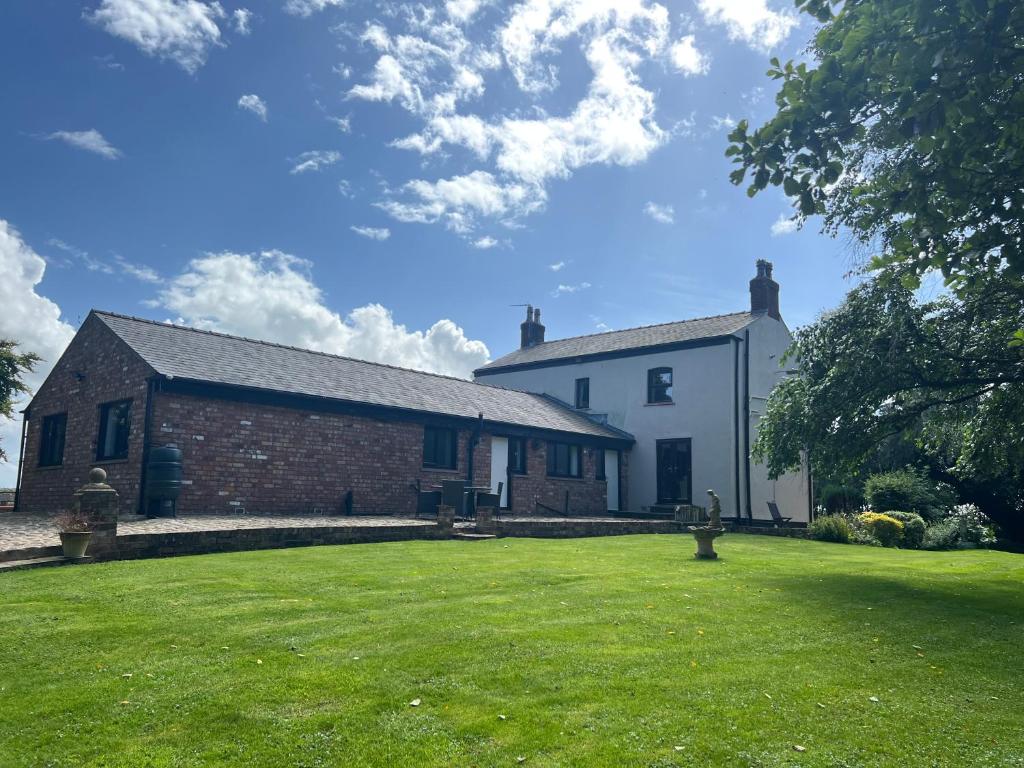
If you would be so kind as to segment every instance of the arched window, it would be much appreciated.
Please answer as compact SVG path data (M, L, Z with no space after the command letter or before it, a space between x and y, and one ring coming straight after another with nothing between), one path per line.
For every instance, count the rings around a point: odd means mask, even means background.
M648 403L652 404L673 402L672 396L673 374L672 368L668 367L659 367L648 370Z

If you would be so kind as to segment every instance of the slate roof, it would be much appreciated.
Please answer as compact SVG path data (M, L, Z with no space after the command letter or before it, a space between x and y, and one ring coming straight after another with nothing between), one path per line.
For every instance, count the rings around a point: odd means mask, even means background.
M600 423L550 397L439 375L406 369L277 344L94 310L93 314L146 361L156 373L184 380L233 386L473 419L483 412L485 421L592 436L632 441L630 434Z
M743 329L760 316L748 311L734 313L568 338L549 341L524 349L514 351L478 369L476 374L494 372L498 369L563 360L574 360L616 353L644 353L668 345L729 336Z

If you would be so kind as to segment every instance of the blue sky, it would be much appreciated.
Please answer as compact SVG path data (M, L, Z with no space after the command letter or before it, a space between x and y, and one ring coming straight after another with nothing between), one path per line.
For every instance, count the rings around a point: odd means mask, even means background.
M10 0L0 15L0 153L0 266L5 276L0 331L53 361L92 306L460 375L517 345L522 302L541 306L550 338L741 310L757 257L774 261L785 320L799 326L842 299L854 254L848 243L818 235L816 223L793 232L787 201L773 191L752 200L727 181L726 133L741 116L757 124L772 113L775 84L764 76L770 56L798 57L814 29L786 0L544 1L500 4L462 0L432 5L324 0L87 0ZM10 453L17 429L7 423L0 436ZM13 467L0 467L0 486L13 481Z

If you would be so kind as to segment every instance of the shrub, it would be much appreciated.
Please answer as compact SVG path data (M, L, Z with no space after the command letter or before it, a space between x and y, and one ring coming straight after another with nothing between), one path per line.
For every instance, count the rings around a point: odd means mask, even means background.
M973 504L962 504L953 507L946 520L954 522L957 527L960 541L983 545L995 542L996 538L993 531L992 521Z
M947 487L931 482L919 472L910 468L871 475L865 482L864 495L870 507L875 511L890 510L904 510L916 513L926 520L938 520L955 501L955 496Z
M959 537L959 526L956 520L947 519L933 524L927 527L925 533L922 545L922 549L933 550L950 549L956 547Z
M863 526L858 526L853 529L852 543L861 545L881 547L882 543L876 538L870 530Z
M921 516L912 512L892 511L886 511L884 514L897 520L903 523L903 533L902 546L909 548L920 549L923 543L926 529L926 524Z
M819 492L819 502L828 515L834 515L838 513L852 512L864 506L864 496L857 488L849 486L836 484L825 484Z
M809 526L809 535L815 540L839 543L850 543L853 536L853 528L850 523L843 515L823 515L815 519Z
M887 515L873 512L867 512L860 515L859 518L866 528L883 546L890 547L898 546L902 538L904 525L901 521Z

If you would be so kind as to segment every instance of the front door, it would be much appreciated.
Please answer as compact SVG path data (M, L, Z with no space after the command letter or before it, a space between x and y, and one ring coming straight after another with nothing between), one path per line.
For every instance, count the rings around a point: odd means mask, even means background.
M604 454L604 470L607 487L607 507L608 511L619 511L619 455L618 451L605 449Z
M502 509L507 508L509 478L508 465L508 437L492 437L491 450L491 493L497 493L499 482L501 486L501 492L500 505Z
M691 438L657 441L657 491L658 503L692 504L691 445Z

